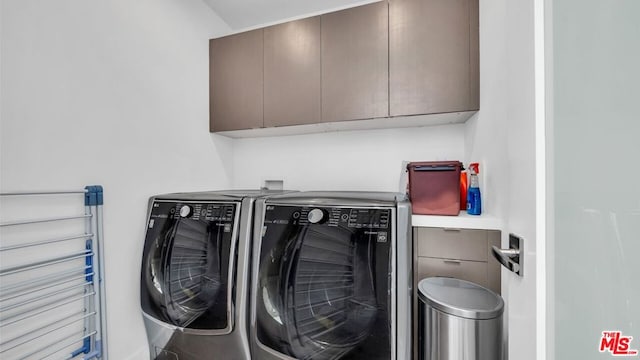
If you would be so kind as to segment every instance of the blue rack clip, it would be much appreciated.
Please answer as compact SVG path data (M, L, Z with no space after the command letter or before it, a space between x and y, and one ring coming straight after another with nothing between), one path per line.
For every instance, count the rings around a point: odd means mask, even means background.
M85 259L85 261L86 269L85 267L86 281L89 283L93 282L93 275L94 271L93 266L93 255L87 255ZM93 240L90 239L86 240L86 250L87 254L91 254L92 250L92 241Z
M86 186L85 189L87 191L85 194L85 206L90 206L103 205L103 187L100 185L94 185L90 186Z
M85 353L86 354L87 354L82 360L98 359L102 357L102 342L103 341L100 340L96 341L96 342L94 351Z
M70 358L74 358L83 353L85 354L89 354L91 350L91 339L88 337L83 340L83 346L78 349L72 352ZM98 354L98 352L94 350L94 353ZM87 357L83 358L86 359L90 359ZM96 355L92 356L95 357Z

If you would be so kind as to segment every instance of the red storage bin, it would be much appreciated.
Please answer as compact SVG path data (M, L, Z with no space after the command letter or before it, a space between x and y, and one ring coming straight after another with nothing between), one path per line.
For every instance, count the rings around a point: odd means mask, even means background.
M441 161L439 162L412 162L408 164L407 169L409 173L409 195L414 214L429 215L458 215L460 210L460 175L462 163L458 161Z

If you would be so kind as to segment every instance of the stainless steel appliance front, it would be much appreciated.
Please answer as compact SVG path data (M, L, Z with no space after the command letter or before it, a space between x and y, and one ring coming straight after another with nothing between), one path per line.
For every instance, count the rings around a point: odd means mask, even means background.
M205 359L248 360L250 356L246 325L248 308L247 304L249 255L254 200L263 193L257 192L209 192L161 195L150 199L141 276L141 306L149 343L150 358L157 360L198 360Z
M397 199L396 194L380 193L299 193L257 201L255 227L254 240L251 303L251 338L252 354L255 359L267 360L288 359L341 360L410 359L410 249L408 241L410 211L406 202Z

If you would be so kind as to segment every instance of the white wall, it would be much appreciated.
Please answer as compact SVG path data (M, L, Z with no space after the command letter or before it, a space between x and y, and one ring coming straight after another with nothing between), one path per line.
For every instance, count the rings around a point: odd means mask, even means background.
M509 305L509 359L530 360L541 358L542 354L537 354L536 325L537 317L536 308L538 243L544 241L543 236L538 236L536 229L536 156L534 38L534 2L527 0L509 0L507 4L507 69L508 87L506 99L507 109L507 176L509 183L508 212L506 217L509 232L524 238L524 276L520 277L508 272L507 282Z
M480 1L480 111L466 123L465 134L465 163L474 162L480 162L480 178L483 212L494 216L503 217L507 210L508 178L506 143L507 131L506 97L507 93L507 78L505 70L508 64L505 36L507 32L506 21L506 0L488 2Z
M507 247L508 233L514 233L525 238L525 275L521 278L502 268L502 294L505 299L508 336L508 355L510 359L531 360L536 359L536 247L535 212L536 208L534 92L533 3L525 0L501 0L492 2L480 1L480 39L481 109L477 116L466 123L465 145L466 159L481 162L481 189L483 193L483 203L491 214L501 217L506 225L503 235L503 247Z
M263 138L237 139L234 143L234 186L240 188L254 188L261 185L264 179L283 179L286 188L302 190L352 190L399 191L400 176L402 171L402 161L447 160L461 160L464 155L464 125L448 125L444 126L341 132Z
M208 39L228 31L228 27L200 0L85 1L81 0L38 1L33 0L1 0L1 6L0 178L2 191L45 189L80 188L88 184L102 184L105 188L106 272L110 359L142 359L147 357L147 345L139 308L139 273L147 197L152 194L180 190L216 189L229 187L231 183L231 144L230 139L208 135Z

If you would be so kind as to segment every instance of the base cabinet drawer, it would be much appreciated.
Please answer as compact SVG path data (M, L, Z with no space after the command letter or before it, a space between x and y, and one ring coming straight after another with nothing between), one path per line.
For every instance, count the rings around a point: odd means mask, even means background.
M450 277L470 281L488 288L487 267L487 262L468 261L425 257L418 258L418 282L424 278L437 276Z
M416 232L418 240L417 245L417 255L421 257L429 257L455 259L478 261L487 261L487 240L489 232L485 230L467 230L436 228L417 228Z

